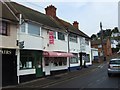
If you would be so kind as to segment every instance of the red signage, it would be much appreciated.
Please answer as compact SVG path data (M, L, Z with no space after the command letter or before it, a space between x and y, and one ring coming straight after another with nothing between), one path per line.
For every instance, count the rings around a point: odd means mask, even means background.
M53 31L49 31L49 44L54 44L54 32Z

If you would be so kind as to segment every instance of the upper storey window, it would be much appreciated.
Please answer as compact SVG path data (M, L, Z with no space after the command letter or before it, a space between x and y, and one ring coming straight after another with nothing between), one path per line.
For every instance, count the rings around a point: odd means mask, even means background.
M29 23L28 26L28 33L32 35L35 35L40 36L40 26L33 24Z
M61 40L65 40L65 36L64 33L58 32L58 39Z
M69 39L72 43L73 42L77 43L78 41L77 40L77 36L73 34L70 34Z
M0 35L7 35L8 33L8 23L3 21L1 22L0 23Z

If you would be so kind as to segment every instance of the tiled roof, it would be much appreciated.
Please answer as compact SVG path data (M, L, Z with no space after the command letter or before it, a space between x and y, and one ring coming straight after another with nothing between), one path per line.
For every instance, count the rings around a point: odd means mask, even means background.
M63 26L68 29L69 32L82 36L87 38L91 38L90 37L78 29L76 28L68 22L58 18L59 17L54 18Z
M20 13L24 16L22 18L27 20L31 20L37 22L41 24L55 28L57 28L63 31L66 31L66 27L67 27L69 32L74 33L81 36L88 38L90 38L90 37L78 29L74 27L74 26L67 22L63 20L58 18L59 17L53 18L42 13L34 10L27 7L14 2L6 2L7 5L13 10L16 15L18 15ZM8 16L8 19L10 14L9 13L5 15Z
M17 19L6 5L0 1L0 4L2 7L1 11L2 10L1 14L2 12L2 15L0 15L0 18L12 21L19 21Z
M7 2L7 3L13 10L14 12L15 10L13 9L16 9L16 12L15 12L16 14L21 13L22 14L24 19L29 20L31 20L37 22L41 24L55 28L62 29L63 30L65 29L61 26L57 24L53 21L52 21L50 17L42 13L29 8L14 2Z

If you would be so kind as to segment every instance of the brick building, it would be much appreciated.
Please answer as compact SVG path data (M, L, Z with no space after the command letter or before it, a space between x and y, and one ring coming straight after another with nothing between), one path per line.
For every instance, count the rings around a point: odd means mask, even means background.
M112 54L112 52L110 40L109 38L105 39L103 41L103 49L106 57L109 56L113 55ZM103 55L102 51L102 47L101 40L99 39L91 42L91 47L93 48L97 48L98 49L98 53L100 57L101 56Z

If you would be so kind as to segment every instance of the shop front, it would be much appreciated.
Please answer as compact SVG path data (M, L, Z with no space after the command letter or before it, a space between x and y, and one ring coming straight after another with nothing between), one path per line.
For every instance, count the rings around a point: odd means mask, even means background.
M79 53L80 59L80 65L81 67L85 65L91 65L90 54L85 53L81 52Z
M2 86L12 85L17 84L17 56L15 55L16 53L16 49L11 49L4 48L0 49L0 54L2 54Z
M64 72L68 71L68 65L69 67L68 62L69 62L68 58L70 57L72 57L75 56L71 53L56 52L45 51L43 52L44 60L44 64L43 69L44 67L43 71L44 69L45 76L50 75L51 75Z
M70 57L70 68L69 66L70 70L71 71L76 70L80 70L80 61L78 57L78 53L73 53L74 57Z
M23 82L38 78L43 76L42 61L42 51L36 50L21 50L20 53L20 59L19 68L19 72L20 82Z
M83 66L86 59L86 53L85 52L81 52L79 53L80 63L80 67L82 67Z

